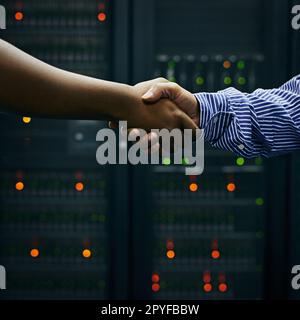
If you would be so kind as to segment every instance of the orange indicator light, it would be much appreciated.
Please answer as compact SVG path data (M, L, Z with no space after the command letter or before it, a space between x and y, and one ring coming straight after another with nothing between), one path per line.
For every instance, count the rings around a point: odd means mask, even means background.
M92 251L88 249L84 249L82 252L82 256L85 258L90 258L92 254L91 252Z
M214 259L219 259L220 257L220 251L218 250L213 250L211 253L211 257Z
M168 259L174 259L175 257L175 251L173 250L168 250L166 254Z
M32 249L31 248L30 255L32 258L37 258L39 255L39 250L37 249Z
M107 18L105 13L104 12L100 12L98 15L98 19L100 22L104 22L106 19Z
M191 183L189 186L189 190L192 192L196 192L198 189L198 185L195 183Z
M75 189L79 192L83 191L84 187L84 184L81 182L77 182L75 185Z
M236 185L233 183L228 183L227 186L227 191L230 192L234 192L236 189Z
M225 69L229 69L231 66L231 62L227 60L223 62L223 66Z
M24 14L21 12L19 11L15 13L15 20L18 21L22 21L24 18Z
M24 188L24 183L22 182L17 182L15 185L15 189L19 191L22 191Z

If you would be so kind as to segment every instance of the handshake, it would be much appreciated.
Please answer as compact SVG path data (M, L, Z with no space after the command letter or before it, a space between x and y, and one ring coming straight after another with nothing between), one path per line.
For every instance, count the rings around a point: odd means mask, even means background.
M190 129L194 130L199 127L200 117L200 109L196 97L191 93L178 85L163 78L158 78L153 80L142 82L137 84L131 88L140 101L141 105L132 110L132 114L124 115L124 120L127 120L130 128L142 128L146 130L157 129L166 129L171 130L177 128L182 129ZM154 145L153 143L156 139L154 131L153 132L142 138L146 144L145 138L152 142L152 147L155 150L160 147L157 141ZM117 128L118 124L117 121L112 121L108 123L110 128ZM139 129L130 129L131 133L135 131Z

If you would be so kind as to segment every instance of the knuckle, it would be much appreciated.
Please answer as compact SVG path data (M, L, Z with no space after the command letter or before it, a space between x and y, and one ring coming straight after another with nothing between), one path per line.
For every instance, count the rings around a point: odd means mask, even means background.
M177 90L181 87L176 83L173 82L171 83L170 84L171 89L176 90Z
M159 77L155 79L157 80L155 81L160 82L169 82L166 78L162 77Z

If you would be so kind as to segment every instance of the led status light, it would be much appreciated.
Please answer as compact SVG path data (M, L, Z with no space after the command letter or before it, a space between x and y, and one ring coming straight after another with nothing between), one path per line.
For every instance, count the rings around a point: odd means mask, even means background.
M188 157L184 157L182 160L182 165L188 165L189 163L189 158Z
M173 250L174 248L174 242L172 240L168 240L166 246L168 251L169 250Z
M169 158L164 158L163 161L163 165L170 165L171 163L171 159Z
M154 292L158 292L160 289L160 285L158 283L154 283L153 285L152 283L152 291Z
M226 283L220 283L218 287L218 290L223 293L227 291L228 289L228 287Z
M234 192L236 189L236 185L233 183L228 183L226 187L227 191L230 192Z
M160 278L158 274L154 273L152 276L152 282L157 283L160 281Z
M30 254L31 257L33 258L37 258L39 255L39 250L35 248L33 249L31 249Z
M239 166L243 166L245 163L245 159L242 157L238 157L236 160L236 164Z
M84 249L82 252L82 256L85 258L89 258L93 255L92 254L91 250L87 249Z
M231 77L227 76L224 78L224 83L225 85L229 85L233 82L232 81Z
M173 250L168 250L166 254L167 258L171 260L175 258L175 251Z
M23 117L22 119L23 123L27 124L31 122L31 118L29 117Z
M264 204L264 199L262 198L257 198L256 201L256 205L261 206Z
M15 184L15 189L18 191L22 191L24 188L25 187L23 182L20 181Z
M100 12L98 15L98 19L100 22L104 22L107 18L106 14L104 12Z
M206 283L210 283L211 281L211 275L209 271L208 272L204 272L203 277L203 282Z
M75 185L75 189L79 192L80 192L84 190L84 184L81 182L77 182Z
M223 63L223 67L226 69L229 69L231 66L231 62L227 60L226 59Z
M212 291L212 287L211 283L205 283L203 286L203 290L206 292L211 292Z
M15 13L15 17L14 15L16 21L22 21L24 18L24 14L20 11L19 11Z
M220 251L218 250L213 250L211 253L211 257L214 259L219 259L220 257Z
M239 77L238 80L238 84L241 85L245 85L246 83L246 78L244 77Z
M245 61L241 60L237 62L237 67L239 70L243 70L245 67Z
M196 192L198 189L198 185L195 183L191 183L189 186L189 190L192 192Z
M202 76L198 76L196 79L196 84L200 86L202 86L205 82L204 78Z

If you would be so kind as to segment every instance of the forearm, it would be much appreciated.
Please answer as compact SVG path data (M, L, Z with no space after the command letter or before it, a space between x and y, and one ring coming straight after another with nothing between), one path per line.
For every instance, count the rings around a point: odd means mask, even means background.
M123 119L136 116L143 104L132 86L100 80L84 76L61 70L40 61L36 59L0 39L0 102L2 107L5 111L41 117L60 118L87 119Z
M266 90L259 89L250 94L242 93L235 89L231 88L215 93L200 93L195 95L199 101L200 109L200 127L204 129L206 140L216 147L221 149L228 150L246 157L253 157L261 155L266 156L270 156L288 152L300 148L300 76L294 78L278 89Z

